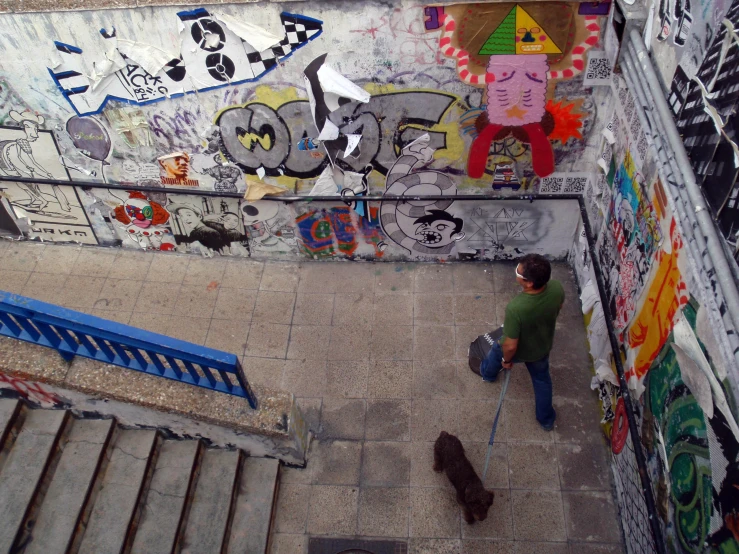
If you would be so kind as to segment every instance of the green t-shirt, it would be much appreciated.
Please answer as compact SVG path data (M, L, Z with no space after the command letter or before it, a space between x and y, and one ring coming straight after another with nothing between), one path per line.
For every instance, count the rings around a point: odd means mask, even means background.
M521 361L537 361L547 356L552 347L557 317L565 297L564 291L560 281L550 280L542 291L537 294L520 293L509 302L506 308L504 326L504 332L502 340L506 337L513 339L519 339L518 346L514 359Z

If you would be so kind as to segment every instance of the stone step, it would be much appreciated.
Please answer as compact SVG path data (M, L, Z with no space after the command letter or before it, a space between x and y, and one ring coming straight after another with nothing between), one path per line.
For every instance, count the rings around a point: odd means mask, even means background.
M232 501L240 471L240 451L206 450L203 456L200 472L184 534L181 554L221 553L226 539L232 510Z
M274 459L248 457L244 462L234 512L228 548L228 554L262 554L266 552L277 479L279 468L279 461Z
M196 476L196 465L200 451L200 442L192 440L183 441L167 440L162 443L149 487L144 501L138 526L131 551L132 554L169 554L174 549L186 510L186 504L194 491Z
M9 552L20 530L25 517L33 502L64 428L68 412L56 410L29 410L18 435L9 452L0 474L0 539L0 552Z
M72 419L65 444L61 445L62 453L40 507L35 517L25 554L64 554L73 540L74 534L94 486L100 465L115 424L113 419L97 420L76 420Z
M21 408L21 402L16 399L0 399L0 450L2 449L7 436L9 435Z
M94 503L79 549L79 554L118 554L124 549L131 524L150 475L149 466L152 460L157 438L157 432L148 430L121 430L115 440L106 469L94 499Z

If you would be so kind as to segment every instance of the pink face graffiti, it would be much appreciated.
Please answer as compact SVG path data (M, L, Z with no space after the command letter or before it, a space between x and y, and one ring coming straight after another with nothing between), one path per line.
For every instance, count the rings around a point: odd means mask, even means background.
M491 55L486 72L495 76L493 81L487 84L488 101L487 110L488 118L491 123L507 126L520 126L531 123L540 123L545 113L548 65L546 54L534 54L525 56L515 55Z

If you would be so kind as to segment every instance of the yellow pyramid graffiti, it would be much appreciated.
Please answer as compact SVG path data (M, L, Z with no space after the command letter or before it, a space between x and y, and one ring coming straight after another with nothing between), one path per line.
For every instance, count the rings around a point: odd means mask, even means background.
M516 54L560 54L562 52L537 21L526 12L521 5L516 5Z

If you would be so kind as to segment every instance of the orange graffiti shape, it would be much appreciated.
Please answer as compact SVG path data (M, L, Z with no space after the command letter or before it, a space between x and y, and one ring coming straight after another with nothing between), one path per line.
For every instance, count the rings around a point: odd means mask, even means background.
M572 110L576 107L574 103L563 105L565 101L555 103L550 99L547 104L546 109L552 116L555 122L554 128L548 138L551 140L560 140L564 145L570 138L583 139L581 132L583 114Z
M634 374L639 380L644 376L666 341L673 326L673 318L680 308L688 302L687 288L678 269L678 255L682 245L682 240L676 228L676 223L673 218L670 228L672 246L671 252L660 251L657 256L658 268L647 293L647 297L639 313L633 321L628 333L628 345L633 349L640 347L635 359L633 368L630 368L626 375L627 379Z

